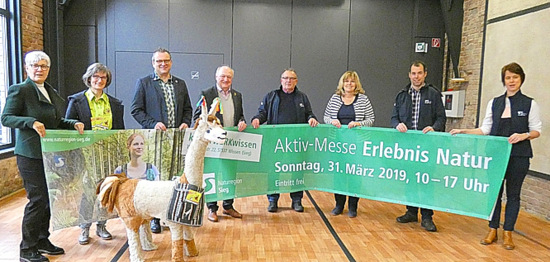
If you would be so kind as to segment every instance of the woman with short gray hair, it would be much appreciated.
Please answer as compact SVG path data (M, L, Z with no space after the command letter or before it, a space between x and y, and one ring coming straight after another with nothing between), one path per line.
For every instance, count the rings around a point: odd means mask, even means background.
M40 138L46 137L46 129L77 129L82 135L84 127L83 123L73 120L63 118L62 108L66 104L54 88L45 81L49 73L51 62L47 54L41 51L31 51L25 55L25 70L27 74L27 78L24 82L10 86L1 118L2 125L12 128L17 129L14 153L16 157L17 164L29 201L25 208L22 224L22 240L20 244L20 261L49 261L42 253L52 255L65 254L63 249L52 244L48 238L51 213L42 153Z

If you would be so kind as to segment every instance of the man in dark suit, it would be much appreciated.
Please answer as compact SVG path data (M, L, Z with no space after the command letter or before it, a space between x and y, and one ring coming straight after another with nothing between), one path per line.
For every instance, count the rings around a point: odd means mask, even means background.
M186 84L184 80L170 74L172 63L171 55L169 51L160 47L153 53L152 64L154 69L153 73L140 79L136 82L135 95L131 107L131 113L135 120L145 129L159 129L164 131L168 128L178 128L182 129L190 126L192 112L192 108Z
M152 59L152 63L154 70L153 74L143 77L136 82L135 95L131 107L131 113L135 120L145 129L159 129L164 131L168 128L177 128L181 129L188 128L190 125L192 114L192 108L187 88L185 81L170 74L172 63L171 54L167 49L159 48L153 54ZM161 233L160 222L158 218L154 218L151 222L151 229L153 233Z
M234 74L234 70L227 66L219 66L216 71L216 85L201 91L201 98L203 95L208 107L216 97L220 98L223 114L217 111L216 115L224 127L228 127L237 126L239 131L243 131L247 127L244 116L242 105L242 94L231 87ZM223 200L223 214L236 218L242 218L242 215L234 209L233 205L234 199ZM217 212L218 208L217 202L208 202L207 206L209 210L208 219L213 222L218 222ZM199 118L201 112L201 108L199 105L194 112L194 121Z

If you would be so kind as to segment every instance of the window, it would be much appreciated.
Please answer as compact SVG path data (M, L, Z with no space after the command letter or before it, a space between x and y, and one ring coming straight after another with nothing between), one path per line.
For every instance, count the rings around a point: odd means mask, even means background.
M20 73L21 68L19 58L21 53L19 31L19 1L15 0L0 0L0 113L3 111L9 86L21 78L17 77ZM14 146L14 132L12 129L2 126L0 122L0 150L6 149Z

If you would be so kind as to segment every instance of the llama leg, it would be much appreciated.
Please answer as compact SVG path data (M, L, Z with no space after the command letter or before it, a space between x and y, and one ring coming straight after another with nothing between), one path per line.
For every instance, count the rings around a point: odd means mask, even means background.
M194 233L196 229L195 227L185 226L181 226L183 230L184 234L183 233L184 241L184 247L186 256L191 257L197 256L199 255L199 251L196 247L194 239Z
M150 228L149 223L150 220L144 220L144 221L139 228L140 237L142 248L143 250L148 251L154 250L158 249L158 246L153 243L152 237L152 233Z
M180 240L172 240L172 262L182 262L184 261L183 252L183 239L178 239Z
M178 224L174 223L166 223L169 225L171 234L172 246L172 261L175 261L179 262L184 261L183 254L183 235L182 226Z
M130 262L144 262L143 253L142 255L140 239L138 231L139 229L139 223L141 219L131 218L124 218L123 220L126 226L127 235L128 243L128 248L130 255Z

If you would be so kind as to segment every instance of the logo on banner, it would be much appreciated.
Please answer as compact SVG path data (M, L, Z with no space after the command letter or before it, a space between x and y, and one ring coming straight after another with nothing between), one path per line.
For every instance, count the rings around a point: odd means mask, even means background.
M204 193L205 195L214 194L216 193L215 174L216 173L207 173L203 174L203 187L205 191Z
M55 167L60 168L60 167L64 167L65 165L66 160L65 159L63 156L55 155L54 158L54 163Z

